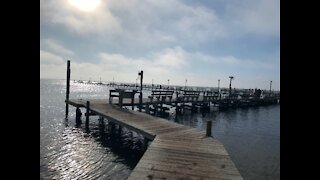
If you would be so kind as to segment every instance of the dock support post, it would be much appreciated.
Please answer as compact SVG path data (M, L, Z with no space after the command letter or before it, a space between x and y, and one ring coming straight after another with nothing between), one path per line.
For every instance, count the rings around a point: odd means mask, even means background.
M158 113L158 103L156 104L154 104L154 115L155 117Z
M163 104L165 100L166 97L162 96L161 98L160 111L160 116L163 116L164 115L164 111Z
M208 120L206 126L207 126L206 129L206 136L208 137L212 136L212 131L211 133L212 125L212 121L210 120Z
M176 95L175 104L176 115L177 115L179 110L178 107L178 91L176 91Z
M103 116L99 116L99 120L98 118L99 122L99 124L104 124L104 117Z
M108 132L110 135L111 133L111 123L112 123L108 118L108 125L107 123L108 128L107 126Z
M120 125L118 125L118 135L121 135L122 130L122 126Z
M77 107L76 110L76 124L81 124L81 115L82 115L81 111L79 107Z
M108 123L108 127L110 135L113 135L114 134L115 124L114 122L109 121Z
M149 114L150 114L149 103L146 103L145 108L146 113Z
M192 115L193 113L197 113L197 108L195 103L191 103L191 111Z
M121 109L123 105L123 93L121 92L119 92L119 105Z
M67 73L66 88L66 99L68 102L69 98L69 94L70 82L70 72L71 74L70 65L70 60L68 60L67 63ZM69 105L66 101L66 106L65 117L67 120L69 110L69 106L67 105Z
M131 103L131 107L133 111L134 109L134 101L135 91L133 91L132 94Z
M85 125L88 130L89 127L89 115L90 101L87 101L86 104L86 121Z
M203 103L202 106L202 110L206 112L210 112L210 102L206 103Z
M142 91L143 87L142 89L143 75L143 71L142 71L139 73L137 74L140 75L140 89L139 104L139 110L141 113L142 105L142 97L143 99L142 95Z
M104 134L105 130L105 126L104 117L100 116L99 119L99 125L98 125L100 133L101 133L102 138L106 137L105 136L105 132Z

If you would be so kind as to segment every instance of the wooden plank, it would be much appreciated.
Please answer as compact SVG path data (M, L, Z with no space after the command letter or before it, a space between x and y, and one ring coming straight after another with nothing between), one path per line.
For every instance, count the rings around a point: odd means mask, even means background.
M143 157L142 161L140 162L152 162L155 164L165 164L165 163L186 165L190 165L209 166L207 165L221 167L227 166L236 169L230 161L228 156L223 155L219 156L214 156L214 158L202 158L195 156L197 158L190 158L182 155L176 154L170 154L158 156L157 155L153 155L154 152L150 151L150 153L146 153Z
M227 155L220 155L202 156L194 155L196 156L191 156L188 154L181 154L176 152L166 151L161 152L151 149L149 150L147 154L146 152L140 162L141 163L145 161L156 161L158 162L154 164L160 163L161 164L165 162L176 163L187 163L202 164L206 166L219 166L219 164L227 164L232 165L234 164L230 161L230 157Z
M194 142L184 141L179 141L181 140L174 141L170 141L164 140L162 141L156 141L152 144L154 144L154 146L160 145L158 146L165 147L169 147L176 148L174 147L184 148L184 150L188 150L190 148L195 151L195 150L199 149L200 150L206 150L210 148L217 148L224 149L224 146L220 144L211 144L203 143L203 141L197 141L199 142L193 141Z
M187 180L242 180L242 178L236 175L216 175L213 173L209 173L205 176L198 175L189 173L190 171L185 172L180 170L167 171L158 170L156 169L152 171L150 171L146 169L139 168L139 169L133 171L129 177L128 176L128 180L141 179L149 179L147 180L154 179L168 179Z
M143 163L139 163L139 166L136 168L143 169L144 169L151 172L154 171L159 170L163 171L170 172L178 171L179 173L183 173L185 174L206 177L223 177L225 174L234 176L238 175L237 169L232 169L227 167L223 164L225 166L211 166L205 165L199 166L201 165L200 163L196 164L190 164L188 165L175 163L171 163L161 162L161 164L156 164L154 163L159 161L144 161ZM213 176L209 176L213 174L215 175Z
M195 149L195 146L194 149L188 149L183 147L179 145L175 146L171 145L172 146L166 145L162 145L162 144L159 146L149 146L150 149L160 152L161 151L174 153L188 155L193 155L196 153L198 153L197 157L198 156L210 158L213 155L228 155L228 154L224 148L218 147L217 147L213 149ZM181 150L182 149L184 150Z

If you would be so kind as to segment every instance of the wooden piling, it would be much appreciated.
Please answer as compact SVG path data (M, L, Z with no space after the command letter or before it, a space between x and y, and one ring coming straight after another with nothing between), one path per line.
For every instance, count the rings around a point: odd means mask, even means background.
M143 71L142 71L137 75L140 75L140 89L139 104L139 110L141 113L142 105L142 97L143 99L142 95L142 91L143 87L142 89L143 79Z
M122 109L123 103L123 93L121 91L119 94L119 105Z
M81 115L82 115L81 111L79 107L77 107L76 110L76 124L81 124Z
M195 103L191 103L191 113L197 113L197 106L196 108Z
M176 91L176 96L175 107L176 113L177 115L179 111L178 104L178 91Z
M114 133L115 127L115 123L110 121L109 120L108 125L109 132L112 136Z
M99 116L99 120L98 118L99 122L99 124L104 124L104 117L103 116Z
M212 134L211 130L212 128L212 121L211 120L207 120L207 122L206 127L207 125L206 130L206 136L209 137L210 136L211 138Z
M150 114L150 109L149 105L150 107L149 103L146 103L145 108L146 113L149 114Z
M158 104L154 104L154 115L156 116L158 113Z
M70 80L70 72L71 74L70 65L70 60L68 60L67 63L67 73L66 88L66 100L69 100L69 96ZM65 118L66 118L68 117L69 107L67 102L66 105Z
M121 135L122 130L122 126L120 125L118 125L118 135Z
M132 95L131 102L131 107L133 111L134 109L134 100L135 92L134 90Z
M163 116L164 114L163 102L164 102L166 97L162 96L161 98L160 111L160 116Z
M89 111L90 105L90 101L87 101L86 104L86 121L85 125L87 129L89 126L89 114L90 116Z

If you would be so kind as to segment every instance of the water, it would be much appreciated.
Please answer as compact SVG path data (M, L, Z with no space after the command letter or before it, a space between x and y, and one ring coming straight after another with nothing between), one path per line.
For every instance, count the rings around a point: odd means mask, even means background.
M75 124L75 108L69 106L69 121L64 121L65 109L65 80L41 80L40 82L40 177L43 179L126 179L129 175L144 153L142 146L142 136L124 129L121 135L111 135L108 130L106 119L103 124L97 117L90 117L90 132L86 133L83 123L79 128ZM186 113L182 116L175 117L174 113L171 113L168 119L189 126L199 129L205 130L206 120L211 119L213 122L213 136L223 143L244 179L280 179L280 105L271 105L269 106L233 109L225 111L217 111L213 109L210 113L206 114L197 113L197 114ZM81 84L71 82L70 93L70 98L90 98L95 99L108 98L109 88L104 86ZM84 116L82 120L84 123Z

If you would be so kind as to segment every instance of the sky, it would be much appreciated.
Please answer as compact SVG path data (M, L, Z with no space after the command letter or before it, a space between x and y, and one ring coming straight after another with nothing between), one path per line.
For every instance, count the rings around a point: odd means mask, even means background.
M138 76L138 71L144 70L144 83L167 84L184 86L187 79L187 86L198 86L217 87L220 79L220 87L229 87L229 76L234 76L231 87L238 88L252 88L269 89L271 80L273 90L280 90L280 0L140 0L40 0L40 78L59 79L66 79L66 72L67 60L71 60L71 79L92 80L108 82L120 82L135 83Z

